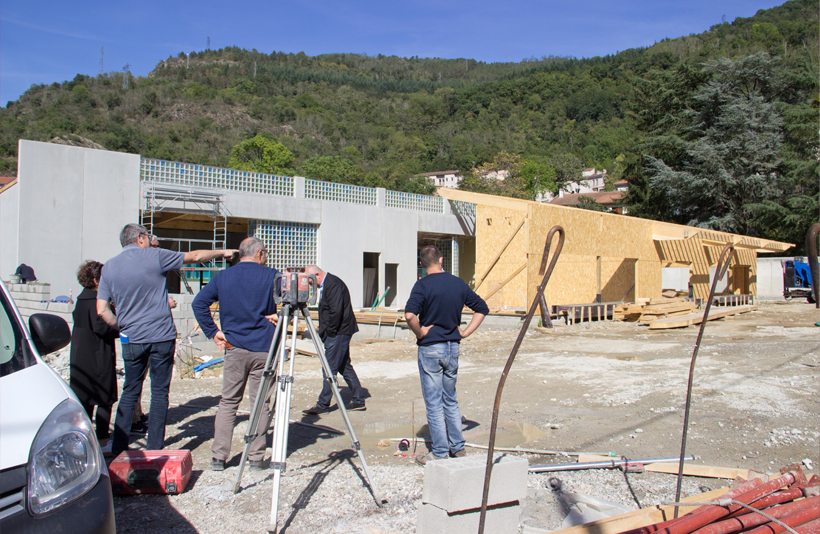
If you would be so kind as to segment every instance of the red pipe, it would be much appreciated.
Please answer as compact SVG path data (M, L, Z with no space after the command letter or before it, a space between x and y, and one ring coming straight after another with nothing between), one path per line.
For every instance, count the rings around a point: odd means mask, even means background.
M763 509L775 505L789 502L804 496L803 491L797 488L794 488L774 493L748 504L751 506L758 509ZM745 508L739 510L728 515L727 518L732 518L751 513L754 513Z
M726 507L720 506L708 506L706 510L688 517L684 516L681 520L667 526L658 531L661 534L689 534L697 529L724 517L742 507L738 505L730 505ZM796 482L805 483L805 475L799 471L791 471L785 474L735 497L724 496L719 499L733 499L745 503L750 503L783 487L788 486Z
M686 519L705 513L709 509L713 506L702 506L678 518L668 520L658 523L641 527L621 533L622 534L650 534ZM752 489L760 486L764 483L762 479L758 478L754 478L741 484L737 487L722 495L717 499L734 499L739 496Z
M695 531L693 534L729 534L752 527L763 525L770 522L771 520L758 513L749 511L749 513L740 517L717 522L703 527ZM780 519L807 508L814 507L815 513L819 513L820 496L807 499L802 499L786 504L769 508L765 510L766 514L777 519Z
M793 528L803 525L814 520L820 519L820 507L811 507L794 512L786 516L779 518L781 522ZM773 522L771 522L751 530L746 534L780 534L787 531L783 526Z
M816 534L820 533L820 519L809 522L799 527L794 529L798 534Z

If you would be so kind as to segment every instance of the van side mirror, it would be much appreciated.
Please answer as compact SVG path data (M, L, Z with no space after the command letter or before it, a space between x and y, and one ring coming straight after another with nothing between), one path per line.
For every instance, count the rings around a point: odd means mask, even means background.
M70 343L71 339L71 333L67 323L64 319L56 315L39 313L32 315L29 319L29 327L34 345L41 356L54 352L64 347Z

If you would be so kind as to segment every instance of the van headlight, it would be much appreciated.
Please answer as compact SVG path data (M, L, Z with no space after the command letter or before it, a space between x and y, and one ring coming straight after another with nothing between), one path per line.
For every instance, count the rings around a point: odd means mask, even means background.
M89 420L81 406L71 399L67 399L54 409L41 427L33 443L30 455L28 494L28 507L32 515L44 514L79 498L95 486L100 476L104 460Z

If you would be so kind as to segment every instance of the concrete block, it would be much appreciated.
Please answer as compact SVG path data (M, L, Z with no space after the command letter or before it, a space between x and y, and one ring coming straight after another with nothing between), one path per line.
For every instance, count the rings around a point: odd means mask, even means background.
M67 313L72 313L74 309L75 305L72 303L68 303L48 302L46 308L49 312L56 313L54 312Z
M425 468L422 502L432 504L449 512L480 508L481 504L486 464L486 454L476 454L458 458L428 462ZM527 495L527 482L528 462L525 457L518 457L505 454L496 454L494 458L494 462L488 498L488 506L516 501L523 501Z
M30 310L29 314L30 313L37 313L42 312L48 310L49 302L44 302L24 300L19 300L21 301L16 301L22 314L22 310Z
M49 300L42 295L37 293L14 291L10 292L15 302L39 302Z
M480 515L480 508L451 513L429 503L421 503L416 529L417 534L472 534L478 531ZM516 502L488 507L485 518L485 532L496 534L518 534L521 511L520 503Z

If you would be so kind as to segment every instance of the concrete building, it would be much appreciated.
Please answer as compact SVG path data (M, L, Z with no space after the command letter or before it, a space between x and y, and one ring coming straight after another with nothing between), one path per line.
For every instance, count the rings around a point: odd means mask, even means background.
M459 170L449 170L447 171L439 171L423 173L416 175L424 177L430 180L437 187L457 188L459 183L462 179Z
M252 234L265 240L271 266L281 269L315 263L346 280L355 307L369 306L386 290L383 306L403 307L418 276L418 249L428 243L438 244L445 254L445 269L468 280L473 278L475 205L436 197L371 188L144 158L131 154L20 140L17 182L6 187L0 197L0 273L5 280L21 262L33 267L39 280L51 284L51 295L77 295L81 289L76 279L76 269L86 259L105 261L120 252L119 232L126 223L141 222L160 238L161 247L177 250L236 248L243 238ZM184 279L169 275L169 290L174 293L185 292L185 281L195 289L197 280L205 280L220 265L200 266L186 266Z

